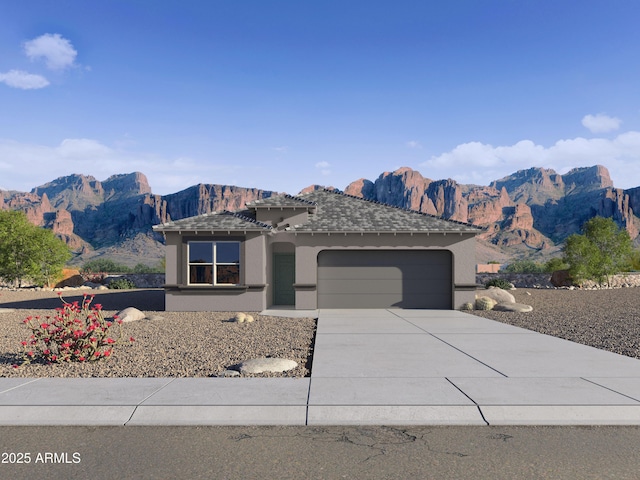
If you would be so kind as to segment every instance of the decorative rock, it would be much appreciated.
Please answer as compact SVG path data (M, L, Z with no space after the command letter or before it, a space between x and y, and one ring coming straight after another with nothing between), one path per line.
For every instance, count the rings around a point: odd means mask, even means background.
M139 310L133 307L129 307L117 313L118 318L124 322L130 322L135 321L142 320L146 318L146 314Z
M478 310L492 310L494 306L495 306L497 302L491 298L484 296L482 296L477 298L475 304L475 308Z
M490 287L482 292L480 296L492 298L496 303L515 303L515 297L510 293L500 288L496 287Z
M246 318L246 314L241 312L237 312L234 318L234 321L238 323L242 323L245 322Z
M573 281L570 275L568 270L557 270L552 273L550 281L556 287L568 287L573 285Z
M255 373L271 372L278 373L290 370L295 368L298 366L297 362L291 360L279 358L257 358L242 362L239 366L240 373Z
M222 377L236 377L240 376L240 372L239 372L235 370L226 369L228 370L224 370L220 375L217 376Z
M497 311L512 312L522 313L523 312L529 312L533 310L533 307L528 305L517 303L501 303L494 306L493 310Z
M245 321L249 323L253 322L254 320L253 316L247 314L245 318Z

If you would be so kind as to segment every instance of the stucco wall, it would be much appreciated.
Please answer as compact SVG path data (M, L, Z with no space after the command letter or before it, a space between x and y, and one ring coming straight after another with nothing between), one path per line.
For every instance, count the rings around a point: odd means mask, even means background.
M462 285L475 285L475 237L470 234L429 234L396 234L351 234L347 235L341 234L303 234L287 234L297 246L296 251L296 285L296 309L317 309L317 290L313 288L317 283L317 257L322 250L333 249L371 249L390 250L399 248L404 249L447 249L453 254L453 298L454 308L459 308L463 303L473 301L475 293L473 289L465 290Z
M255 232L247 233L241 249L241 280L242 288L198 286L187 286L186 270L187 260L187 241L192 240L206 241L242 239L236 234L211 236L203 235L179 235L170 231L167 235L167 286L166 307L167 311L257 311L271 306L273 302L272 275L272 257L274 252L292 251L295 246L296 269L295 288L297 309L317 309L317 259L320 251L330 249L378 249L382 250L405 249L444 249L452 252L453 308L459 308L462 304L473 301L475 292L475 238L473 234L352 234L297 234L281 232L273 236Z
M245 235L233 231L229 234L205 235L201 234L197 235L190 234L180 235L176 232L169 232L166 239L167 253L166 311L260 311L267 305L265 292L267 281L266 236L258 232L249 232ZM202 285L189 286L187 275L188 253L187 245L189 241L241 241L240 261L241 265L240 281L243 287L210 286Z

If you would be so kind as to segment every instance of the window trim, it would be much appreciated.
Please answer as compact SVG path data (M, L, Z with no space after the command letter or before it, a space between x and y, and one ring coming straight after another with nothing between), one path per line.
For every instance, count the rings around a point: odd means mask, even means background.
M241 285L241 242L236 240L187 240L187 286L211 286L232 287ZM212 254L212 263L192 262L190 260L190 245L194 243L207 244L211 244ZM222 243L233 244L237 244L239 256L238 262L217 262L217 245ZM217 266L238 266L238 283L218 283L217 278ZM191 282L191 266L210 266L212 279L211 283L195 283Z

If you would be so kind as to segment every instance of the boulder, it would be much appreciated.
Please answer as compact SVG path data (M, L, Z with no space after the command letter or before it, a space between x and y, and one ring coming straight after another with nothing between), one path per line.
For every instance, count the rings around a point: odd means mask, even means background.
M254 374L266 372L278 372L276 373L287 371L297 367L297 362L291 360L279 358L257 358L242 362L239 366L239 371L242 373L252 373Z
M495 306L497 302L491 298L485 296L481 296L477 298L476 297L475 308L478 310L492 310L494 306Z
M483 292L478 296L488 297L492 299L497 303L515 303L515 298L512 294L507 291L497 287L490 287Z
M533 310L533 307L525 304L515 303L499 303L492 308L496 311L513 312L521 313L524 312L529 312Z
M123 310L117 313L117 317L124 322L130 322L135 321L142 320L146 318L146 314L139 310L134 307L128 307Z
M238 323L244 323L246 320L246 314L241 312L238 312L238 314L237 312L232 320Z

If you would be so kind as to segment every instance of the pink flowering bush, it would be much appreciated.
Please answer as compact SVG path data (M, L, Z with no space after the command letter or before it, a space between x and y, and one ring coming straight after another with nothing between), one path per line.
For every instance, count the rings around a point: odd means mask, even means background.
M112 356L115 345L121 343L123 338L122 321L115 316L110 320L105 319L100 304L91 305L95 296L85 294L81 305L77 301L72 303L66 302L59 293L63 306L56 309L55 317L27 317L24 322L32 333L26 341L21 342L24 349L23 364L27 364L36 359L41 359L48 363L79 361L77 362L94 361ZM117 336L112 335L115 328ZM129 337L129 341L133 342L134 338Z

